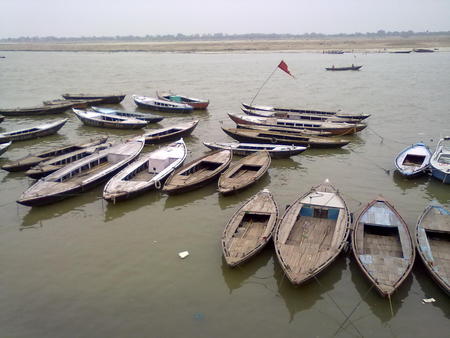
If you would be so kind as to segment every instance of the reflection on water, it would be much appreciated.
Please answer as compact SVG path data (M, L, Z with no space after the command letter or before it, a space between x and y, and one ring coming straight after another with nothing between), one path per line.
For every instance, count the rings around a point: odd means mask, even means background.
M235 207L236 209L242 205L250 198L257 193L270 185L270 174L266 174L259 180L250 186L245 189L239 191L234 194L226 195L218 194L218 201L219 207L223 210L231 207Z
M445 184L438 180L432 177L431 177L425 187L425 192L426 196L429 201L436 200L445 206L450 207L449 202L450 204L450 184Z
M405 191L411 189L416 189L424 186L430 179L431 178L427 175L423 175L418 177L412 178L408 178L401 174L396 170L394 170L393 175L393 180L396 185L403 191Z
M164 205L164 211L172 208L179 209L187 208L191 205L203 200L205 200L209 198L213 195L217 193L217 182L215 181L210 183L206 186L190 191L183 193L171 195L167 195L167 198Z

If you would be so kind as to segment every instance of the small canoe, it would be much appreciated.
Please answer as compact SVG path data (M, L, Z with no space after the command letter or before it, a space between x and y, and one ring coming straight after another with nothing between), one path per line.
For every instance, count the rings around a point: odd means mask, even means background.
M286 145L266 144L248 143L226 142L222 143L218 142L202 142L205 146L213 150L224 149L228 149L233 151L233 155L246 156L259 151L267 151L272 158L286 158L292 156L297 155L308 149L308 147L302 146L292 146Z
M349 66L335 67L334 65L331 67L326 67L325 69L328 71L357 71L361 69L362 67L362 65L358 66L353 65Z
M73 100L59 99L56 99L52 100L47 100L43 101L43 104L48 106L55 105L60 105L65 104L69 106L71 108L77 107L81 107L85 108L93 104L98 104L102 103L102 99L80 99L76 100L72 99Z
M88 142L76 144L68 145L41 152L30 154L15 161L10 162L1 167L3 169L10 172L24 171L44 161L46 161L62 155L81 150L90 147L98 145L105 143L108 137L102 137L93 139Z
M424 173L428 169L430 161L431 156L431 152L425 144L421 143L416 143L406 148L399 153L394 161L396 169L403 175L410 178L415 177Z
M74 108L72 110L79 119L84 124L88 126L117 129L137 129L145 127L148 123L147 121L135 119L135 118L124 117L110 114L105 114L92 111L88 111Z
M8 141L10 142L2 143L0 145L0 155L6 152L9 147L12 143L12 141Z
M48 123L40 125L33 127L23 129L10 132L0 133L0 144L8 141L20 141L37 138L54 134L60 129L61 129L68 120L67 118L52 123Z
M432 202L424 211L418 220L416 228L416 245L417 251L427 269L432 277L445 292L450 296L450 211L445 209L443 206L436 202Z
M367 205L361 212L355 221L352 236L352 247L355 258L364 275L365 275L383 297L390 297L407 277L410 273L414 263L415 255L414 245L407 225L395 208L386 200L382 197L378 197Z
M246 261L261 251L270 240L276 225L278 214L278 207L271 193L265 188L245 202L233 215L226 226L223 233L221 241L223 253L226 263L231 267L236 266Z
M180 140L141 156L139 159L130 164L108 181L103 190L103 198L110 202L114 202L132 198L147 191L161 188L161 185L168 176L176 169L182 165L187 155L187 148L182 138Z
M266 151L259 151L245 157L234 163L225 171L221 174L218 183L218 188L219 192L225 195L233 193L243 189L254 183L262 177L267 172L271 162L270 154Z
M232 152L229 150L219 150L207 154L185 165L172 173L167 180L163 188L163 191L169 194L173 194L180 193L196 189L205 185L217 179L221 173L227 169L231 162L232 158Z
M161 93L161 94L157 92L157 95L159 99L163 100L167 100L172 102L188 104L189 105L194 109L197 110L206 110L209 104L209 100L190 97L182 95L170 93Z
M308 146L312 148L339 148L347 145L350 141L333 137L324 137L300 135L278 132L274 132L261 130L257 130L238 128L226 128L222 127L222 130L231 137L241 142L252 143L260 143L265 144L269 143L281 145Z
M91 109L99 113L106 114L114 115L123 117L130 118L147 121L149 123L156 123L161 121L165 118L163 117L158 115L147 113L148 114L138 113L134 112L134 113L125 112L123 111L114 109L99 107L92 106Z
M102 144L94 145L90 147L86 147L58 156L52 158L41 162L27 170L24 174L31 178L38 179L44 177L60 169L69 164L112 146L110 143L106 144Z
M430 160L430 164L431 168L432 176L440 180L444 183L449 184L450 182L450 137L443 137L439 142L434 153L433 154Z
M6 116L36 116L62 113L71 108L73 106L69 103L62 102L58 104L37 106L35 107L20 108L0 109L0 114Z
M242 102L242 106L247 109L253 110L257 110L276 113L304 113L318 115L329 116L333 116L347 118L354 118L359 120L363 120L371 116L369 114L357 113L348 113L337 111L329 111L317 110L298 108L280 108L269 106L254 105L250 105Z
M117 104L119 103L125 98L126 94L115 94L109 95L87 94L81 94L65 93L67 94L62 94L62 97L68 100L99 100L98 103L107 104Z
M148 109L166 112L170 112L189 113L193 111L193 107L187 104L168 101L150 97L136 95L132 95L133 99L137 106Z
M127 142L117 144L104 150L102 150L82 159L76 161L39 180L22 194L17 203L28 206L38 206L53 203L85 191L105 181L126 166L138 156L144 146L144 142L143 138L135 138Z
M267 131L274 132L280 132L284 133L297 135L314 136L323 136L321 137L336 136L331 133L332 132L303 129L290 128L286 127L257 125L247 124L236 124L236 128L247 129Z
M315 187L292 203L287 209L279 223L274 235L275 251L281 266L292 284L299 285L311 279L331 264L345 248L350 231L350 215L344 200L337 189L327 181Z
M145 139L146 144L155 144L175 140L190 135L197 125L200 120L192 120L194 121L182 123L168 127L157 129L152 130L147 132L142 135Z

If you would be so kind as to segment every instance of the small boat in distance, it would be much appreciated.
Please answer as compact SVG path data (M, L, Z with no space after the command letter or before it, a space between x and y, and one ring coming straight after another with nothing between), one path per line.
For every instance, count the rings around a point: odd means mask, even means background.
M146 154L130 164L108 181L103 190L103 198L110 202L114 202L131 198L153 189L160 189L166 178L176 169L182 165L187 155L187 148L182 138L180 140Z
M430 159L430 163L432 176L440 180L444 183L449 184L450 182L450 136L443 138L439 141L435 151Z
M161 93L157 92L157 97L162 100L168 100L172 102L181 103L187 104L193 107L193 109L198 110L206 110L209 104L209 100L204 99L200 99L177 94L169 93Z
M271 193L265 188L245 202L233 215L225 227L221 240L223 255L228 266L233 267L243 263L260 252L271 239L277 222L278 214L278 207Z
M50 105L46 105L38 106L34 107L20 108L0 109L0 114L6 116L33 116L48 115L59 114L64 112L72 107L72 103L68 102L61 102L61 103Z
M302 146L281 145L273 144L244 143L232 142L202 142L205 146L213 150L223 149L227 149L232 151L234 155L242 156L246 156L259 151L267 151L272 158L286 158L292 156L297 155L308 149L308 147Z
M224 195L233 193L243 189L254 183L266 174L271 163L271 159L270 154L266 151L260 151L244 157L234 163L225 171L221 174L218 183L218 191Z
M397 156L394 162L397 170L403 175L410 178L415 177L424 173L428 168L430 163L430 159L432 154L428 147L423 143L417 143L408 147L400 152Z
M332 67L326 67L325 69L328 71L357 71L361 69L362 67L362 65L357 66L357 65L352 64L351 66L335 67L333 64Z
M68 118L51 123L48 123L32 127L14 131L2 133L0 133L0 143L11 141L15 142L16 141L21 141L51 135L56 133L60 129L61 129L68 120Z
M149 113L140 113L134 112L132 113L114 109L101 107L92 106L91 109L98 113L114 115L127 118L131 118L146 121L149 123L156 123L161 121L165 118L164 117L157 115Z
M186 122L175 125L168 127L158 129L154 129L146 132L142 135L145 139L145 144L155 144L169 141L178 139L182 137L185 137L191 134L198 124L199 120L194 120L190 122Z
M84 110L73 108L71 108L80 121L84 124L89 126L105 128L122 129L137 129L145 127L149 123L141 119L126 117L119 116L117 115L100 113L93 111Z
M12 141L11 141L4 143L0 143L0 155L6 152L9 147L12 143Z
M450 246L450 211L445 209L442 205L434 201L429 204L419 218L416 227L416 246L418 253L422 260L426 268L432 277L445 292L450 296L450 262L449 258Z
M392 205L381 196L372 201L361 211L354 224L354 229L352 235L352 246L354 255L357 262L363 273L369 280L383 297L390 297L398 288L409 275L414 264L415 254L414 245L407 224Z
M435 51L432 49L420 48L417 48L413 49L414 52L419 53L432 53Z
M0 123L4 121L4 116L2 115L0 115Z
M126 94L110 94L106 95L92 94L86 94L76 93L78 94L70 93L65 93L67 94L62 94L62 97L68 100L100 100L96 102L98 103L105 104L117 104L119 103L125 98Z
M217 151L211 152L199 158L194 160L173 172L172 173L164 184L163 191L169 194L175 194L193 190L203 186L217 179L220 174L227 169L231 162L232 158L232 152L229 150L219 150Z
M153 110L165 112L189 113L193 111L193 107L187 104L174 102L145 96L132 95L132 97L137 106Z

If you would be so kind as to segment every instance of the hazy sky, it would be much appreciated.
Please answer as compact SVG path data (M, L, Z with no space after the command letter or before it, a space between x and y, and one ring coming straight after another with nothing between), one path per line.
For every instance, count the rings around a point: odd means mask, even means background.
M226 33L230 34L243 33L285 33L300 34L313 32L330 34L334 33L375 32L380 29L388 31L450 31L450 0L279 0L275 1L267 0L138 0L0 0L0 38L27 36L56 36L60 37L133 35L182 34Z

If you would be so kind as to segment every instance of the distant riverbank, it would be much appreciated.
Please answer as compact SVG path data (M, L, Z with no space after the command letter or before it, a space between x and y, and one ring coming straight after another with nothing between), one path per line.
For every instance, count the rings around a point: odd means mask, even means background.
M397 50L408 50L416 48L445 49L450 49L450 35L445 35L413 37L403 38L399 37L379 38L345 38L311 39L273 40L247 40L197 41L155 42L98 42L44 43L0 43L0 51L75 51L98 52L124 52L131 51L154 52L231 52L266 51L303 51L320 52L334 50L341 50L347 52L387 52Z

